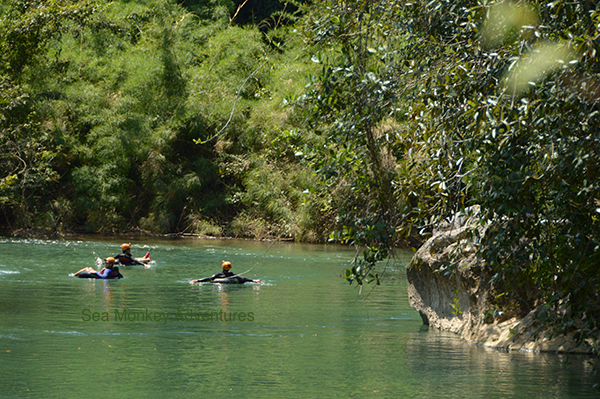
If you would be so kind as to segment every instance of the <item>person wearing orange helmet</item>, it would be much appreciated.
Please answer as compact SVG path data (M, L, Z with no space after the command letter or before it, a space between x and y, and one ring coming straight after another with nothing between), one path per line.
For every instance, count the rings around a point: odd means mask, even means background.
M222 271L215 274L213 276L204 278L191 280L190 283L191 284L202 282L213 282L226 283L242 284L248 282L260 283L262 281L259 279L252 279L241 276L236 274L231 271L232 266L230 261L222 260Z
M149 251L143 258L134 258L131 253L131 243L123 243L121 246L122 253L118 254L114 256L116 262L123 265L143 265L150 261Z
M75 273L70 274L70 276L85 278L113 279L123 278L123 275L119 271L118 267L115 266L115 260L113 257L109 257L104 260L105 264L104 268L98 272L94 269L90 267L83 268Z

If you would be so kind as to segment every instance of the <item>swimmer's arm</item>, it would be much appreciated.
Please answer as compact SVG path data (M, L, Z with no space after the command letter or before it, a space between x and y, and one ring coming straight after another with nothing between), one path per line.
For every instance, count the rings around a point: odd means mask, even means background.
M210 277L198 279L192 280L191 279L190 284L192 284L202 282L207 282L212 281L216 278L218 277L218 273Z

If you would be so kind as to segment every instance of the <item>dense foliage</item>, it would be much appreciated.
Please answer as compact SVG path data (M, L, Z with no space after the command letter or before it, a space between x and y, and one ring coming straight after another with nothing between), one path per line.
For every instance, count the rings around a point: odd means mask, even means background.
M309 169L298 162L297 154L311 138L295 134L289 112L280 105L285 97L302 89L305 75L313 65L304 61L289 29L275 17L284 5L273 1L273 15L259 14L270 22L263 30L235 23L246 3L186 1L179 5L174 1L131 2L24 0L3 5L0 29L0 68L2 89L0 206L4 225L12 229L33 227L62 232L83 228L87 231L123 231L137 227L158 233L187 232L220 235L257 236L289 236L316 241L324 235L318 201L308 201L314 179ZM296 17L290 12L284 21L288 24Z
M346 275L349 280L361 283L365 275L369 281L378 279L378 275L370 273L378 262L388 258L391 246L395 245L394 231L400 224L403 203L395 200L393 188L398 152L395 147L397 139L395 130L403 118L397 110L399 93L396 65L402 44L397 25L398 4L394 2L329 3L306 17L305 37L315 51L312 60L322 67L321 73L315 76L304 95L296 99L295 104L303 110L311 123L307 128L321 136L325 144L311 159L315 169L325 185L327 194L334 193L330 204L336 213L340 227L330 238L364 249L364 256L357 257L356 262ZM318 51L327 47L327 52Z
M492 270L488 279L496 296L496 305L505 312L523 315L539 305L546 304L539 321L552 323L558 332L577 331L577 337L597 347L600 337L600 224L600 180L598 174L600 147L598 96L598 64L600 10L593 2L527 2L443 1L400 3L396 11L387 1L353 3L352 8L342 3L331 9L329 19L333 39L344 56L324 71L316 87L314 119L332 115L333 140L350 142L349 151L341 145L336 152L339 157L368 145L350 134L355 129L365 136L379 128L380 154L365 153L373 172L367 177L369 189L362 191L376 209L363 208L377 224L368 223L356 232L356 222L347 223L345 240L356 240L372 247L347 275L349 281L371 281L380 248L392 246L396 238L387 231L405 234L416 226L426 235L433 227L469 205L481 205L482 223L493 222L484 237L479 237L481 254ZM381 193L388 189L377 174L378 156L393 154L398 167L391 183L400 215L385 216ZM381 55L382 68L374 61L369 72L362 67L370 53ZM380 7L388 12L385 23L368 24ZM403 33L402 39L380 29L390 25ZM397 128L384 133L384 126L395 126L383 117L394 118ZM345 101L347 92L356 97L354 108ZM336 172L348 177L347 168L338 166ZM386 82L371 89L364 89L371 82ZM382 56L378 41L387 43ZM377 105L365 104L364 99L373 100ZM353 11L351 22L343 18ZM389 48L400 43L406 43L399 48ZM372 51L365 43L375 43ZM319 26L318 33L329 31ZM344 212L347 217L357 209Z
M545 303L547 310L540 321L551 323L561 332L578 331L578 337L599 344L600 287L599 72L600 9L590 1L532 1L442 0L407 2L387 0L342 2L318 0L305 4L270 1L186 0L104 1L17 0L0 6L0 203L2 224L12 229L36 227L54 231L119 231L136 227L160 233L188 232L253 237L284 236L317 242L327 238L355 245L363 251L345 277L351 282L378 281L378 265L398 243L416 243L442 221L471 205L481 206L482 223L493 222L480 240L481 256L487 261L498 308L521 315Z
M494 221L482 241L481 254L492 268L490 280L498 298L498 306L511 312L523 314L541 304L549 306L544 318L563 332L577 330L580 340L591 338L594 345L599 343L600 235L600 180L598 174L600 142L597 95L599 74L598 63L600 10L591 2L454 2L439 2L407 7L408 28L412 33L407 50L414 55L414 70L425 78L413 100L424 112L417 136L428 139L418 144L418 151L428 153L428 167L433 169L424 185L437 188L438 193L418 213L425 211L438 220L470 204L481 205L484 221Z

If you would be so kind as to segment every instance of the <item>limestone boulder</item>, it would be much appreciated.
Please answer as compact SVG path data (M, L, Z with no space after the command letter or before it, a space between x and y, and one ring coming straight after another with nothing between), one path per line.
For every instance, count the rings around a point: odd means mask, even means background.
M571 353L590 353L589 349L584 345L577 346L571 337L553 334L551 330L541 330L534 316L539 309L534 310L524 318L511 318L507 320L501 317L491 317L493 308L490 304L490 271L486 268L484 260L479 257L477 251L479 238L483 236L489 224L480 222L478 207L471 207L464 212L456 215L452 220L433 232L432 237L425 242L416 253L407 269L409 304L418 311L425 325L458 334L470 343L506 350L520 350Z

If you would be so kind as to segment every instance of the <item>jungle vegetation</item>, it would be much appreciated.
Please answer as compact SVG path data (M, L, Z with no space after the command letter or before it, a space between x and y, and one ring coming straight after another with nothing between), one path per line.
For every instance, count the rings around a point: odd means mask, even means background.
M271 14L249 13L260 18L261 26L237 20L250 5L264 12L264 2L238 4L228 1L70 1L22 0L3 5L0 31L1 127L0 150L1 162L0 201L2 224L13 230L39 228L53 231L116 232L137 228L156 233L192 233L258 237L270 235L317 241L324 233L319 203L309 191L316 184L311 170L300 162L299 152L312 141L296 133L290 110L281 106L284 97L301 91L311 68L292 36L293 11L283 19L284 5L272 1ZM290 44L284 52L280 48L290 35Z
M594 1L541 1L435 0L424 2L381 0L282 2L274 0L237 1L223 0L16 0L0 5L0 224L11 230L36 228L54 232L116 232L136 228L156 233L189 233L244 237L288 237L300 241L337 241L354 245L363 251L345 277L352 283L378 282L378 266L397 245L417 245L436 225L472 205L480 206L482 223L494 222L480 240L480 253L489 265L498 307L521 315L544 303L548 310L540 321L553 324L558 332L576 331L581 340L589 339L597 349L600 341L600 106L600 10Z

